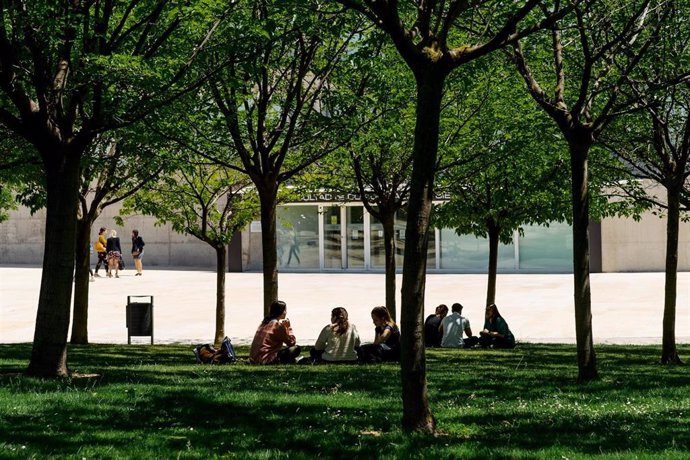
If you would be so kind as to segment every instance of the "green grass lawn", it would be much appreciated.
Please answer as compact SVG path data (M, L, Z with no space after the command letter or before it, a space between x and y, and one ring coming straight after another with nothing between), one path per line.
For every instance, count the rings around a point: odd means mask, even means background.
M264 458L529 458L566 459L595 457L614 458L690 458L690 369L684 367L659 366L660 347L634 346L598 346L600 381L577 386L574 345L522 345L511 351L455 350L432 350L428 352L429 397L441 433L436 437L404 434L400 430L401 407L399 372L397 365L287 366L260 367L241 364L222 366L194 365L190 346L96 345L69 348L70 369L85 376L71 379L39 380L18 375L29 361L30 345L0 345L0 458ZM681 356L689 356L690 347L682 346ZM239 349L241 358L248 349Z

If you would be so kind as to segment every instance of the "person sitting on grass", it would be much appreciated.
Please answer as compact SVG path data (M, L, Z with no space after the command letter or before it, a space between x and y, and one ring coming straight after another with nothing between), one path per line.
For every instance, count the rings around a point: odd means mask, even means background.
M441 304L435 309L435 314L427 316L424 326L424 336L425 346L428 348L436 348L441 347L442 334L440 330L441 323L448 313L448 308L445 304Z
M314 362L335 363L353 363L357 361L357 354L355 350L360 344L360 339L356 327L348 321L348 314L345 308L337 307L332 310L331 315L331 324L326 325L322 330L313 348L310 352L311 357Z
M470 348L478 343L478 338L472 334L469 320L461 315L463 307L460 303L454 303L451 308L452 314L444 318L441 323L440 330L442 335L441 346L445 348ZM463 331L468 336L463 340Z
M486 309L486 314L484 328L480 333L479 344L484 348L492 347L497 348L511 349L515 347L515 340L513 335L509 328L507 323L501 315L495 304L490 304Z
M375 326L375 343L365 344L358 348L357 352L360 362L365 363L372 363L384 361L398 361L400 358L400 332L396 324L385 306L376 306L371 313L372 319Z
M301 351L300 347L296 345L296 340L289 321L286 317L287 308L285 302L276 300L270 305L269 314L262 322L259 326L256 332L250 349L249 362L255 364L291 364L295 362ZM285 343L286 347L282 347Z

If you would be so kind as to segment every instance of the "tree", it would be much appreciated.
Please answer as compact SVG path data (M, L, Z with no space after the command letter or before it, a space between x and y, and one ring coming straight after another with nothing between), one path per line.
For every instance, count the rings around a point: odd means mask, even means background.
M171 162L164 160L162 153L163 146L144 134L144 128L120 130L120 140L101 136L92 144L82 164L81 173L81 186L79 192L79 207L77 221L76 261L72 333L70 340L72 344L88 344L88 309L90 253L90 237L93 224L105 208L120 202L136 193L144 185L155 178Z
M393 318L397 319L396 292L396 252L395 221L396 213L403 209L408 199L412 154L411 150L414 116L414 100L411 95L414 82L402 75L401 65L390 45L382 45L380 34L370 34L368 44L360 43L356 53L351 54L351 63L355 66L350 72L340 72L335 76L334 83L343 92L349 93L355 101L355 109L351 108L349 100L344 103L348 108L354 133L347 145L315 163L306 180L300 179L311 190L321 187L345 193L358 194L368 212L381 223L383 231L385 258L385 305Z
M159 224L170 223L176 232L191 235L211 246L216 251L216 310L214 343L219 346L225 336L225 274L227 270L227 250L233 236L250 222L258 212L258 204L253 192L247 188L252 182L244 175L219 165L209 165L207 161L191 154L185 154L182 161L187 164L181 165L176 173L164 175L157 181L147 185L127 202L120 214L132 214L136 209L147 215L156 216Z
M411 176L403 271L401 318L402 333L401 346L401 375L403 391L403 429L412 431L435 432L435 422L427 398L426 373L423 340L423 312L428 234L439 139L439 123L445 79L453 70L503 47L541 28L550 25L565 13L567 9L542 17L535 10L540 2L531 0L518 7L477 4L458 0L443 2L416 0L403 5L391 0L337 0L343 5L360 13L387 34L414 76L416 84L416 115L413 154L413 166ZM454 47L450 42L463 43Z
M187 70L203 50L218 22L213 5L208 2L194 2L183 7L171 0L132 0L125 5L121 2L76 0L67 2L9 0L0 9L0 124L35 148L40 158L46 189L46 234L42 276L32 354L27 373L38 376L64 376L68 374L66 347L72 289L81 162L89 146L99 134L131 123L142 118L197 83L184 81Z
M242 49L233 40L224 51L229 65L211 80L209 86L212 97L230 141L224 144L233 150L240 161L209 155L213 160L227 167L236 169L250 177L260 198L263 262L264 314L268 314L269 304L278 297L276 211L279 188L317 160L341 145L332 135L340 131L338 114L329 112L327 97L331 75L346 56L349 44L359 33L358 27L346 32L350 22L348 17L315 11L296 2L261 0L247 5L245 21L256 31Z
M578 360L578 381L583 382L598 378L592 331L589 249L589 221L590 217L589 164L590 151L605 128L618 116L631 109L639 99L626 97L621 91L622 84L630 77L642 58L658 38L659 30L667 13L665 1L641 0L630 1L602 0L577 3L573 5L574 13L568 22L551 27L549 38L539 36L526 46L517 40L513 48L516 66L526 83L529 92L540 107L554 120L567 144L570 155L573 234L574 303ZM547 78L554 79L547 85L556 89L549 95L543 82ZM537 66L527 64L533 58ZM551 54L551 63L544 57Z
M682 213L690 211L690 122L690 83L686 80L690 67L690 36L687 27L689 9L682 7L680 2L671 2L669 17L663 38L656 46L653 54L644 64L644 74L627 80L624 90L639 99L644 111L620 119L605 136L603 140L606 146L618 155L628 169L634 172L643 180L649 180L665 189L666 197L660 197L654 192L629 188L636 182L622 183L619 187L630 196L648 203L667 213L667 236L665 262L665 284L661 364L682 364L677 350L675 332L676 320L679 221L683 218Z
M5 130L0 123L0 223L10 218L7 211L16 209L17 204L14 196L23 183L30 181L32 177L36 175L40 161L36 154L34 149L29 146L20 138L13 133Z
M485 71L480 69L472 80L486 82L466 91L467 97L457 102L467 111L468 99L476 100L476 110L451 141L446 158L455 152L455 157L466 158L466 163L447 168L440 174L439 187L452 195L449 201L437 207L434 219L440 226L455 228L458 235L468 234L488 239L489 251L486 305L494 304L495 300L499 242L506 244L512 243L514 230L522 231L524 225L547 225L554 221L568 220L568 174L565 148L548 141L557 135L546 119L534 110L530 101L519 93L518 83L495 58Z

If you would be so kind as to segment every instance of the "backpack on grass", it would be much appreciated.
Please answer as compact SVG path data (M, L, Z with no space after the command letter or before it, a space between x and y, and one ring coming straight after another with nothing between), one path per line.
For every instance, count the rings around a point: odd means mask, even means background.
M193 352L195 356L197 364L231 364L237 362L237 357L229 338L225 337L219 349L216 349L213 345L209 344L200 345L194 348Z

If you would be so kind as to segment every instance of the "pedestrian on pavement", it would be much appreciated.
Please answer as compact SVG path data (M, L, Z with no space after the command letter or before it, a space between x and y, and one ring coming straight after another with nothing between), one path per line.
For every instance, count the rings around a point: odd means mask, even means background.
M107 240L106 247L107 252L108 268L108 273L107 275L110 279L113 275L113 269L115 272L115 277L119 279L119 265L121 258L122 253L119 236L117 238L117 231L112 229L110 236Z
M106 244L107 246L106 233L106 228L101 227L96 241L94 245L96 251L98 256L98 260L95 269L94 277L100 277L98 272L102 264L108 272L108 266Z
M135 276L142 276L142 260L144 253L144 246L145 244L137 229L133 229L132 232L132 245L131 254L134 260L134 264L136 269L136 273Z

